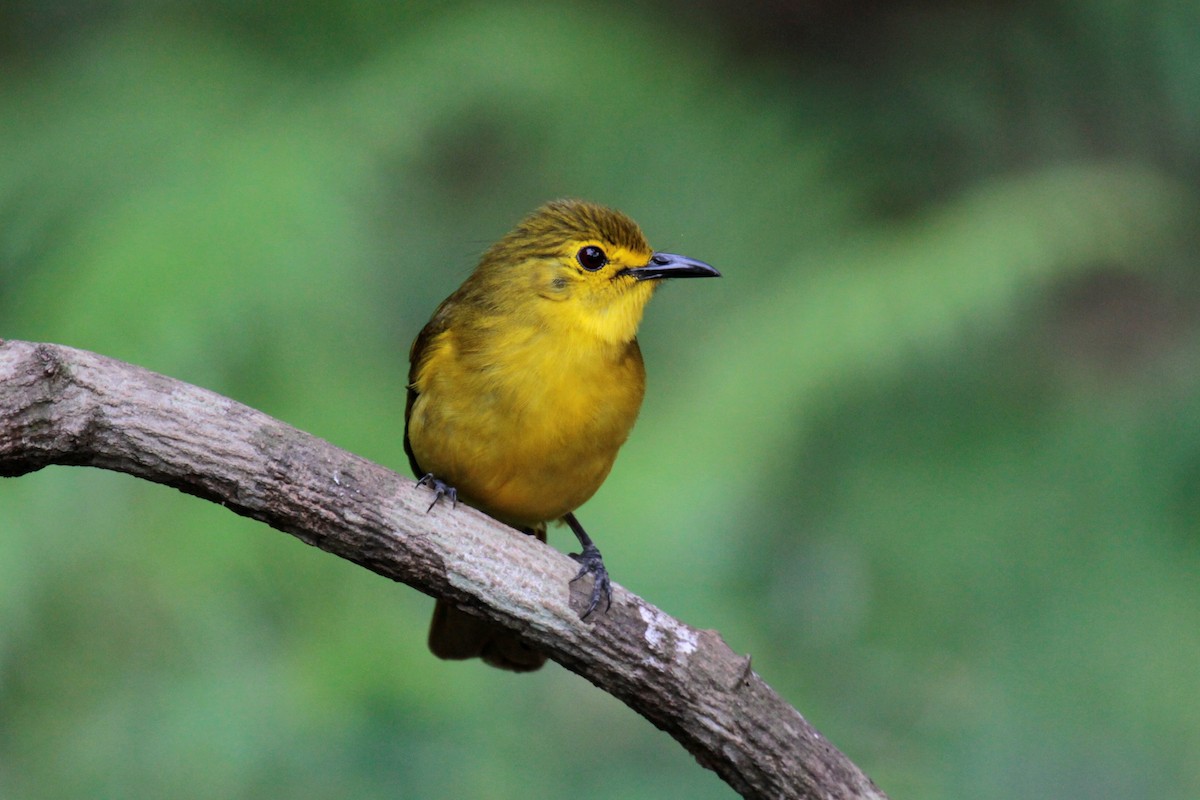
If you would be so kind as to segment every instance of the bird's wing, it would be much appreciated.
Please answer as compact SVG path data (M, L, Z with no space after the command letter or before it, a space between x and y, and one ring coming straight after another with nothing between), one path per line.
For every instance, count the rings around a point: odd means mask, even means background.
M435 337L448 327L448 315L446 311L446 303L443 303L415 339L410 350L410 368L408 377L405 419L404 448L415 476L421 478L425 473L416 461L409 438L408 425L413 406L419 394L415 386L416 377L430 354L429 346Z

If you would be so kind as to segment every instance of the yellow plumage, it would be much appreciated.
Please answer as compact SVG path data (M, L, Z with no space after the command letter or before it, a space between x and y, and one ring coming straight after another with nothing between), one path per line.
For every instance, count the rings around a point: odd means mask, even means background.
M608 583L599 554L571 513L597 491L634 424L644 393L645 373L635 334L645 306L662 278L718 275L710 266L677 256L653 253L635 223L621 213L578 200L552 202L534 212L485 253L472 276L441 305L412 345L405 446L415 472L457 492L457 498L513 526L544 536L545 523L564 517L584 544L584 571L596 575L593 608ZM439 602L430 636L431 649L443 658L481 657L496 666L519 670L536 669L545 659L524 645L515 634L491 628Z

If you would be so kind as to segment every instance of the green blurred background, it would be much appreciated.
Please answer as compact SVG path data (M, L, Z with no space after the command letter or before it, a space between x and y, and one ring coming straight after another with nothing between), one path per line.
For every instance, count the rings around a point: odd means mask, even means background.
M618 206L639 221L654 246L708 260L725 273L721 282L669 286L651 305L641 336L650 376L646 408L609 481L581 513L619 583L694 625L714 628L895 799L1200 797L1200 292L1195 253L1200 240L1200 7L1172 2L826 2L565 4L0 1L0 335L90 348L218 391L399 471L406 354L411 338L489 244L541 201L570 194ZM97 469L55 468L0 484L0 795L4 798L730 798L734 793L643 719L556 664L528 677L433 660L423 645L432 600L191 496Z

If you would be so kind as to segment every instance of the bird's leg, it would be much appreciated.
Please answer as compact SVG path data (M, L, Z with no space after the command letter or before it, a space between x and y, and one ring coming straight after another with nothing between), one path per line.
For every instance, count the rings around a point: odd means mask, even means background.
M427 514L442 497L448 496L452 503L452 508L456 507L457 503L457 492L456 488L447 484L430 473L427 473L416 482L418 487L426 485L430 486L434 491L434 497L427 509Z
M585 619L597 608L601 599L605 602L605 614L611 606L611 582L599 550L572 513L568 513L563 518L581 543L582 551L578 554L569 554L572 558L581 564L580 570L571 581L571 584L589 574L593 576L594 580L590 603L580 618Z

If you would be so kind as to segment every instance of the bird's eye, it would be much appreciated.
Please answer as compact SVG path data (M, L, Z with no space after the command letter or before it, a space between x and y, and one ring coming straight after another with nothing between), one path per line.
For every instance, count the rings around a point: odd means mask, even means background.
M599 247L590 245L580 249L577 254L577 259L581 266L588 271L596 271L605 266L608 262L608 258L604 251Z

